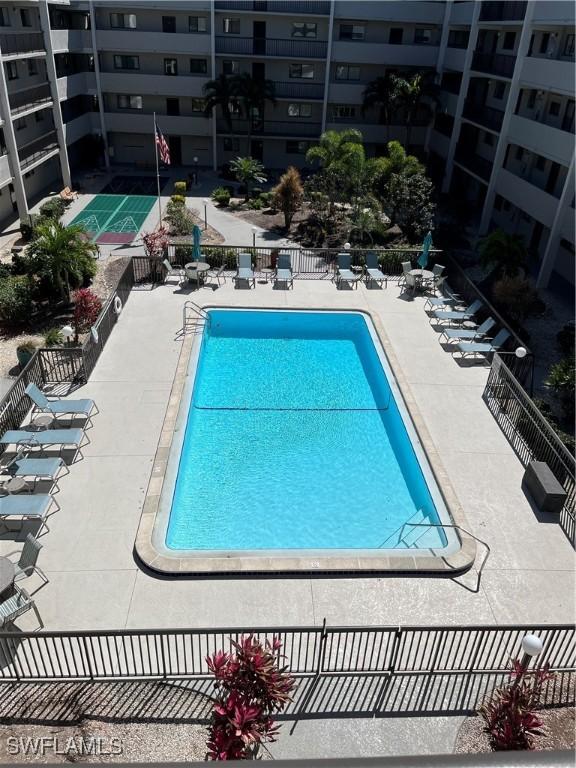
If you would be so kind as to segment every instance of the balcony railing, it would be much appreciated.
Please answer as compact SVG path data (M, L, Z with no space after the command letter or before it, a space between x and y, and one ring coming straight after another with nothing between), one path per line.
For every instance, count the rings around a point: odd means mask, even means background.
M324 86L319 83L309 83L294 81L289 82L279 82L275 83L275 97L286 98L321 99L323 99L324 91Z
M216 53L224 54L258 56L318 58L324 59L327 54L327 41L280 39L262 39L247 37L216 36Z
M465 147L459 146L456 150L454 160L459 164L470 171L483 180L487 182L489 181L493 165L491 162L475 154Z
M514 162L509 162L503 166L505 170L522 180L526 182L557 199L561 197L563 185L558 180L552 188L548 188L548 180L542 177L540 173L531 168L524 169Z
M473 56L472 69L481 72L499 75L510 78L512 77L516 60L516 56L512 55L496 54L484 52L476 51Z
M15 93L9 95L10 106L12 115L16 115L27 110L39 105L52 101L52 96L49 84L46 83L39 86Z
M466 100L463 111L463 117L483 126L498 132L501 128L504 115L503 111L480 104L472 101Z
M18 154L22 170L26 170L30 166L35 163L38 159L51 153L58 149L57 134L53 131L43 136L18 150Z
M480 21L522 21L525 16L527 6L527 2L510 0L499 2L492 0L482 3L480 14Z
M227 10L250 11L259 13L266 12L277 13L300 14L329 15L330 11L330 2L323 0L216 0L215 6L216 10Z
M43 35L40 31L39 33L13 34L0 34L0 48L2 55L7 56L7 55L24 54L38 52L45 52L44 40Z
M282 121L265 121L261 123L250 126L248 120L233 120L232 125L232 134L241 135L247 135L249 132L255 138L262 136L278 135L292 138L307 137L319 137L321 130L321 122L297 121L287 119ZM217 129L218 133L226 134L230 133L229 127L225 120L217 120Z

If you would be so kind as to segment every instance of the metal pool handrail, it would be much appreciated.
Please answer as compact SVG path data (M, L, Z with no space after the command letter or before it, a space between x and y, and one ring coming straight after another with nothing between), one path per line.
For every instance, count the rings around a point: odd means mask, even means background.
M187 310L191 310L195 315L205 320L207 325L210 326L211 319L209 313L207 312L201 307L191 300L187 300L184 304L183 309L183 328L186 328L187 324Z

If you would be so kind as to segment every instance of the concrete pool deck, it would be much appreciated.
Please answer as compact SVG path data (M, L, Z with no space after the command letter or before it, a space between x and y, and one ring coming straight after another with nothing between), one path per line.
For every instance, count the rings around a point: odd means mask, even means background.
M557 522L534 511L521 489L523 468L481 398L488 370L482 366L460 367L441 347L423 309L424 298L406 302L393 282L384 290L338 291L329 280L296 280L293 291L278 291L258 282L255 290L235 290L230 282L215 291L205 288L191 294L172 283L149 290L134 290L89 381L75 396L94 397L100 409L82 460L72 465L70 475L62 480L58 499L62 509L50 519L50 532L43 537L39 563L50 581L34 596L47 629L261 626L328 623L332 625L370 624L565 623L574 622L574 553ZM475 568L457 578L389 576L385 577L203 578L161 578L140 568L133 556L134 541L170 395L181 346L182 306L189 296L203 305L362 309L375 315L385 330L408 387L450 479L472 532L493 548L477 593ZM15 548L13 532L0 540L0 555ZM35 628L34 616L30 612L16 622L22 630ZM40 584L36 576L25 585L31 592Z

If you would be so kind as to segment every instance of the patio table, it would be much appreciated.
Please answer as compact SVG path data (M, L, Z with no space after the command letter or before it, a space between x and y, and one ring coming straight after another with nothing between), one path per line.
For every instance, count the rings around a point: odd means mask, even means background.
M15 571L14 563L6 557L0 557L0 596L14 585Z
M408 273L416 278L417 286L420 288L423 283L433 280L434 276L433 272L429 270L416 268L409 271L411 272Z
M196 281L199 283L203 281L203 275L210 270L210 265L205 262L193 262L186 263L184 267L189 282Z

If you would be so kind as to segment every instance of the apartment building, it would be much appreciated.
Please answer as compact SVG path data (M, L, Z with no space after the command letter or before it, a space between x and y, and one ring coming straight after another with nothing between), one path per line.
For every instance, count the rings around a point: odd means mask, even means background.
M427 159L442 189L468 201L482 233L497 225L522 234L538 256L536 271L539 284L571 292L574 282L574 7L570 0L533 0L529 2L300 0L22 0L15 4L0 1L0 114L3 132L0 144L0 220L15 210L23 216L37 195L50 183L70 184L70 171L85 163L131 164L139 168L154 167L153 112L169 143L174 164L214 168L240 154L251 153L271 169L303 164L307 148L326 129L361 127L369 154L380 154L391 138L407 141ZM409 132L398 115L384 126L380 109L362 111L362 95L367 83L388 71L399 73L434 72L443 92L433 124L417 117ZM248 119L237 112L230 127L221 114L204 117L203 87L211 78L239 73L274 81L277 101Z

